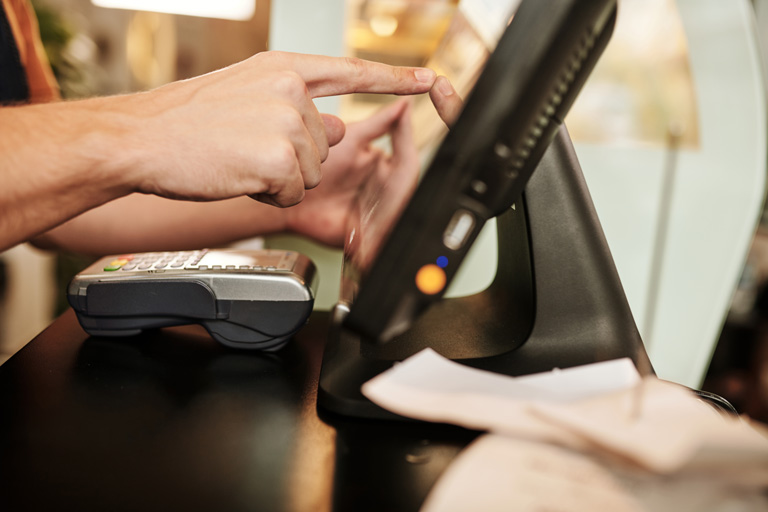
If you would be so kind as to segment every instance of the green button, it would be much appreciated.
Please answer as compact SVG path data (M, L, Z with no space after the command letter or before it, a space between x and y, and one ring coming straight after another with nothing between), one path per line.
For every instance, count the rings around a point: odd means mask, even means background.
M104 271L115 271L120 269L121 267L121 265L109 265L103 268Z

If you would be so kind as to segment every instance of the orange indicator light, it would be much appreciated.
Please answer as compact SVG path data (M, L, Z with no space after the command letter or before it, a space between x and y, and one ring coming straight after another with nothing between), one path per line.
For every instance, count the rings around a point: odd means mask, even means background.
M433 295L438 293L443 290L446 285L447 278L444 270L435 264L427 264L420 268L415 277L415 282L418 289L423 293L427 295Z

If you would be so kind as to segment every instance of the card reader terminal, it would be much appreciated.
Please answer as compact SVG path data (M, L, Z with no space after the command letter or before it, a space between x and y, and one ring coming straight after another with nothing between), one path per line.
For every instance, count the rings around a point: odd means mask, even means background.
M127 336L137 334L146 329L188 324L201 324L215 340L230 347L275 351L285 345L290 337L305 324L313 308L316 285L316 269L312 261L304 255L293 251L268 250L203 249L194 251L162 252L119 255L102 258L74 277L68 288L68 300L85 332L95 336Z

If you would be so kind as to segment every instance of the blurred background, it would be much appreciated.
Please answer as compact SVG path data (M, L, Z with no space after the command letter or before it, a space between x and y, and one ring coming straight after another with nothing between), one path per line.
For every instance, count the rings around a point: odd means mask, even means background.
M765 1L622 0L614 37L566 121L637 322L660 377L720 393L748 415L768 420L768 245L763 213L766 167L766 116L763 68L766 51L760 34L768 34L768 9ZM139 91L218 69L268 49L357 57L394 64L431 67L449 76L461 92L469 90L516 0L220 0L216 2L123 0L33 0L47 52L66 100ZM70 278L91 260L78 254L50 254L22 245L0 254L0 363L8 358L67 308L63 291ZM295 237L282 235L243 244L295 249L309 254L320 266L321 284L316 307L328 310L337 299L341 252ZM491 279L496 265L492 223L463 269L451 294L479 292ZM318 108L352 122L365 117L391 100L391 96L361 95L317 100ZM415 122L428 129L419 131L419 145L427 149L442 129L427 101L417 103Z

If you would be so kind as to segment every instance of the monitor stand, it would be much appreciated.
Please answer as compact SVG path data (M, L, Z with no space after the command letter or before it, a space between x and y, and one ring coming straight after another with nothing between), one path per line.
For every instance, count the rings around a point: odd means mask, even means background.
M498 247L498 267L494 282L485 290L472 296L445 299L436 303L405 333L384 345L373 344L342 326L343 308L336 308L319 382L318 406L327 411L349 416L373 418L400 418L368 401L359 391L362 384L402 360L428 347L462 364L514 376L535 373L625 357L631 358L644 374L653 371L635 323L568 134L563 127L548 149L526 188L523 199L497 219Z

